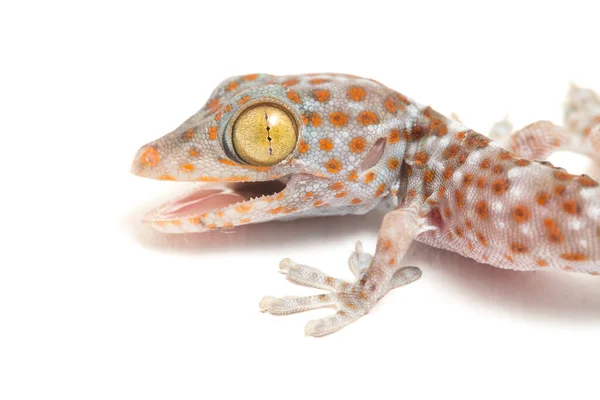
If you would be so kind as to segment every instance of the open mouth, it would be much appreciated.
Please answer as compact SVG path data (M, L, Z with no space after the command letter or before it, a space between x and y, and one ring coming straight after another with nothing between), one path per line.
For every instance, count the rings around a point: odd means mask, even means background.
M240 218L240 214L247 213L252 207L250 202L256 199L275 197L285 189L289 178L285 177L277 180L250 182L228 183L198 183L199 187L192 192L182 197L168 202L153 210L143 217L142 221L161 231L176 233L181 232L200 232L213 229L231 227L251 222L248 218Z

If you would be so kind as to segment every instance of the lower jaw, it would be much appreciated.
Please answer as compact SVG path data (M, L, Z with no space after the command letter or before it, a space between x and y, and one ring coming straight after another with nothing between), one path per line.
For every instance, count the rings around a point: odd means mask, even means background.
M286 186L285 179L269 181L236 183L219 184L221 183L199 184L199 188L184 196L166 203L150 212L143 217L142 221L157 230L168 233L180 233L203 232L221 228L229 228L244 224L240 222L234 223L223 217L223 210L232 206L242 206L251 199L274 195L284 190Z

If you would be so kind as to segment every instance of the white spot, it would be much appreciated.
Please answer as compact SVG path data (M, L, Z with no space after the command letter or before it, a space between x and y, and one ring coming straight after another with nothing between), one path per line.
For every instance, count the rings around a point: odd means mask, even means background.
M459 171L457 171L453 173L453 179L456 183L460 183L463 177L463 173Z
M494 212L498 213L502 212L504 206L503 206L502 202L498 201L497 201L492 204L492 208Z
M509 179L515 179L521 177L525 172L530 173L526 171L527 167L520 167L518 168L513 168L509 170L507 175Z
M525 235L529 235L530 233L530 228L528 224L527 224L520 226L521 233Z
M444 148L448 146L449 142L449 139L446 137L444 137L438 141L438 144L440 148Z
M467 162L472 165L478 164L480 159L481 159L481 152L479 151L477 152L471 153L468 157Z
M569 224L569 228L574 231L579 231L582 227L582 222L579 220L571 220Z
M584 188L586 189L581 189L580 192L581 197L587 200L598 196L599 195L599 191L595 188Z
M588 216L593 219L598 218L600 217L600 207L589 207L587 211Z
M582 238L579 242L580 246L584 248L587 248L588 245L587 240L583 239Z
M498 222L497 225L498 228L503 230L504 228L505 230L505 223L503 222Z

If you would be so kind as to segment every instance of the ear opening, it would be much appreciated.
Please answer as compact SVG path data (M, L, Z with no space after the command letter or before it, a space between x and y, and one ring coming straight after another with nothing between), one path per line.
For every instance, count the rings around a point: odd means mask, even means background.
M359 166L358 169L359 172L362 172L371 168L379 162L383 155L385 151L386 142L386 138L379 138L370 150L366 157Z

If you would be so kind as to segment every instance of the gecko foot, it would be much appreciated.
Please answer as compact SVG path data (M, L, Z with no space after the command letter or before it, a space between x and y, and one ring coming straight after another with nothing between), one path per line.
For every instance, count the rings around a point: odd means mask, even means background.
M335 332L366 314L377 301L363 286L361 279L367 268L372 262L373 256L363 251L361 242L357 242L356 247L349 259L349 267L357 279L353 283L328 276L319 270L302 264L298 264L287 258L280 261L280 272L286 275L287 279L297 284L327 290L328 293L310 296L286 296L281 298L268 296L263 298L260 303L260 311L277 315L281 315L328 307L336 309L336 313L330 316L308 322L305 327L305 334L312 336L323 336ZM390 281L388 290L413 282L421 276L421 270L416 267L410 266L399 269Z

